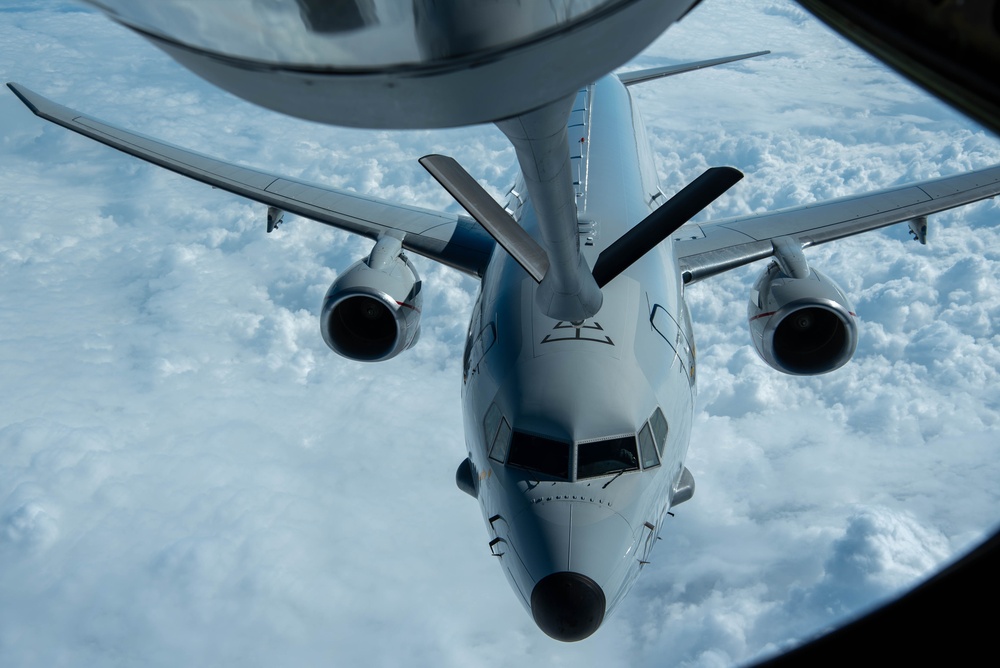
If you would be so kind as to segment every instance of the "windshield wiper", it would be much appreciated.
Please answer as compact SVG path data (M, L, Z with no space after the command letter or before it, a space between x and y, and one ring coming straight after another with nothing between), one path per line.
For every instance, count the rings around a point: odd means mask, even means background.
M617 479L620 476L627 471L632 469L631 467L627 467L618 470L612 478L605 483L601 488L604 489Z

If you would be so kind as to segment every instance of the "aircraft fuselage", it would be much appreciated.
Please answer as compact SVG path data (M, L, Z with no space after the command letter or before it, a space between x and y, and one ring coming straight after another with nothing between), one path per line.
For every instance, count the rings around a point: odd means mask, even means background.
M671 244L668 239L604 287L604 303L597 315L578 326L548 318L536 306L537 283L504 251L495 252L485 274L470 325L464 372L463 401L471 471L490 537L490 547L518 595L545 633L563 640L578 640L592 633L623 598L648 558L681 481L690 433L695 382L693 339ZM655 209L661 196L641 122L625 87L612 74L578 93L569 126L583 254L592 267L601 251ZM513 187L508 208L529 232L537 231L535 214L520 184Z

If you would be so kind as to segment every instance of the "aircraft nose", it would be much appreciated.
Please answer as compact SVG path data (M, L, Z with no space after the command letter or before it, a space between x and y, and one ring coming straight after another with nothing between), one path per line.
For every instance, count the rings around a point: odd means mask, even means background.
M606 600L604 592L596 582L587 576L574 572L557 572L544 577L534 586L531 596L531 609L534 620L540 629L550 637L565 642L572 642L585 639L596 631L603 621L606 609Z

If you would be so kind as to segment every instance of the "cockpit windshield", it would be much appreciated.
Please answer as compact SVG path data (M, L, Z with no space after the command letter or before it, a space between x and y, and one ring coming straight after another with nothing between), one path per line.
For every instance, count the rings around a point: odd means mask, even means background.
M498 455L491 450L490 456L499 461L504 461L503 454L507 454L506 465L560 480L580 480L640 470L640 460L637 436L632 434L576 443L575 474L572 464L574 447L573 443L525 433L515 430L510 438L509 451ZM659 462L648 424L645 424L639 438L645 439L641 461L644 469L658 466ZM503 436L504 444L509 430L504 419L500 431L508 430Z
M581 479L634 470L639 470L639 461L637 456L636 439L634 435L630 435L598 441L579 443L578 452L577 479Z
M569 461L571 443L559 441L515 431L511 440L508 465L540 473L563 480L569 480Z

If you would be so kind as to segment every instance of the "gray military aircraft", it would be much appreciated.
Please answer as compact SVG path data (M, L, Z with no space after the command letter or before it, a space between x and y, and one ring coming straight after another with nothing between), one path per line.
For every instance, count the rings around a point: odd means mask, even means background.
M684 298L685 286L755 261L771 259L750 290L748 324L754 348L765 362L784 373L805 375L831 372L849 361L857 345L857 318L843 290L805 260L804 248L904 221L924 244L928 215L1000 194L1000 166L949 177L759 215L695 224L690 219L743 176L731 167L712 168L670 198L661 191L639 113L627 88L642 82L760 54L743 55L602 77L554 100L520 101L510 116L491 117L515 146L522 172L502 207L452 159L438 155L425 156L420 162L459 202L470 216L432 211L307 183L221 161L108 124L55 103L14 83L7 86L38 116L154 164L266 205L269 233L288 212L368 237L375 242L371 253L340 274L323 299L319 322L325 343L348 359L372 362L393 358L418 342L423 286L406 252L417 253L481 279L464 352L462 391L467 455L456 472L457 487L479 500L489 536L489 549L541 631L561 641L574 641L589 637L624 598L649 559L671 509L692 498L696 484L684 463L690 441L696 378L696 355L691 319ZM182 57L210 68L240 67L184 50ZM364 2L350 18L362 27L376 23ZM434 124L437 107L429 105L423 124ZM684 1L665 23L674 21L692 3ZM463 118L494 113L478 106ZM324 18L312 12L307 23L315 28Z

